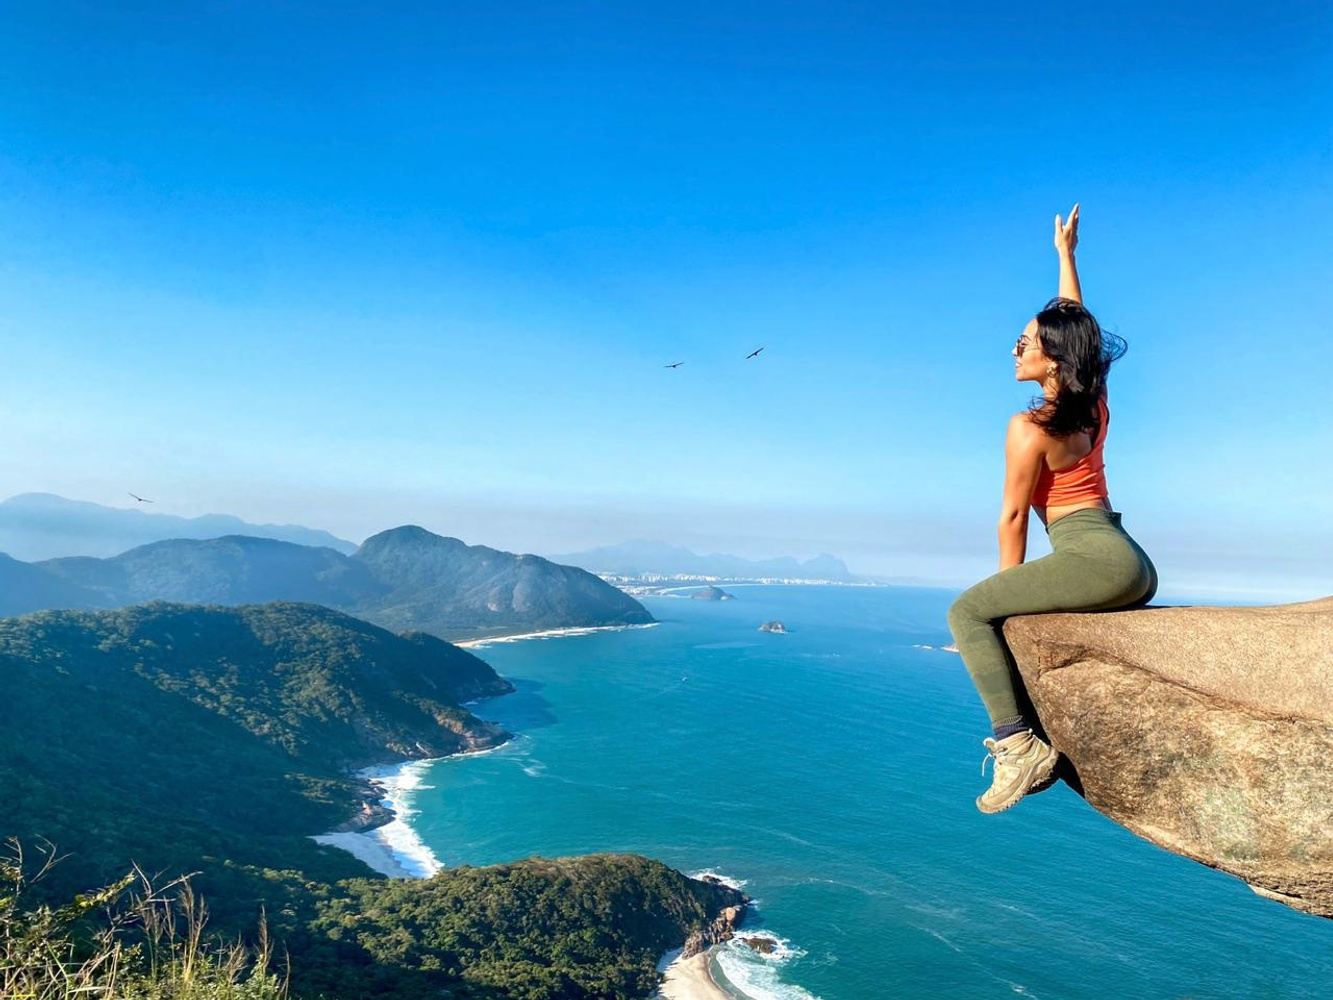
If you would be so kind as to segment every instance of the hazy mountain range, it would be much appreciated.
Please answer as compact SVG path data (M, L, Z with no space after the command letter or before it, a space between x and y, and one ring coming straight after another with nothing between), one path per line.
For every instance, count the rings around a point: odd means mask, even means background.
M814 579L850 582L859 579L851 573L841 559L825 553L803 562L788 556L756 561L726 554L699 555L683 547L655 541L635 540L616 545L605 546L574 553L550 556L557 562L580 566L594 573L639 576L647 574L705 576L752 579L757 578Z
M304 545L324 546L346 554L354 552L358 546L325 531L294 525L252 524L230 515L208 514L190 518L157 513L147 509L125 509L69 499L50 493L22 493L0 502L0 552L28 562L66 556L113 556L140 545L165 539L210 538L232 535L272 538Z
M234 535L211 539L171 539L140 546L109 558L75 556L28 563L0 556L0 615L15 615L48 608L109 609L158 599L193 604L234 605L275 601L301 601L328 606L396 631L419 630L450 639L556 628L648 623L654 620L638 601L586 571L531 555L517 555L433 534L418 526L402 526L372 536L351 554L267 538Z

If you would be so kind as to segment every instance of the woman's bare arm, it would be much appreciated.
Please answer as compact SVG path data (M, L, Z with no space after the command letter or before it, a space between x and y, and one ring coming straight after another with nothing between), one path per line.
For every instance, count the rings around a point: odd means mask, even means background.
M1011 417L1006 437L1006 466L1001 515L998 524L998 536L1001 572L1025 561L1031 497L1039 476L1044 455L1040 432L1027 418L1024 412Z
M1079 216L1079 206L1076 202L1070 213L1068 222L1064 225L1059 214L1055 216L1054 244L1060 259L1060 270L1058 295L1063 298L1071 299L1082 304L1081 288L1075 262L1075 250L1077 243L1077 231Z

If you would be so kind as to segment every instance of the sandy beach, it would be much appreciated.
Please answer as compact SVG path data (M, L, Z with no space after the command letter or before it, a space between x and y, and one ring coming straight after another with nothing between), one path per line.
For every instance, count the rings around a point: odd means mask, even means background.
M381 803L392 812L393 818L389 822L359 831L336 831L313 836L316 842L340 848L347 851L377 871L389 876L402 878L429 877L442 868L442 864L419 838L409 821L416 812L406 803L406 796L420 786L421 775L437 758L404 761L397 764L368 767L357 772L359 777L370 780L383 792Z
M640 624L561 628L517 634L456 641L453 645L463 648L482 648L492 644L505 643L528 640L588 635L602 632L649 628L654 627L660 623L653 622Z
M702 952L683 960L679 957L680 948L666 954L676 956L665 968L666 979L656 995L661 1000L732 1000L731 996L718 986L709 973L707 952Z
M390 848L369 834L356 832L332 832L311 837L318 843L337 847L353 855L376 871L394 878L410 878L417 877L416 873L401 864Z

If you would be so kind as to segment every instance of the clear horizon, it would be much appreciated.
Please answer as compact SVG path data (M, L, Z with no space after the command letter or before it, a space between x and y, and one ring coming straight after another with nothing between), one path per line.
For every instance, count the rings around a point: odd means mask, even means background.
M1004 424L1034 393L1013 380L1009 351L1024 322L1056 289L1051 219L1082 203L1079 261L1088 306L1130 346L1111 374L1107 465L1111 502L1157 564L1164 592L1319 597L1333 592L1333 421L1328 420L1332 236L1319 222L1333 205L1333 12L1320 3L1030 6L1018 13L975 2L942 11L898 5L651 5L628 10L514 4L483 12L420 6L370 16L353 7L102 10L58 3L13 12L0 47L0 289L5 297L0 496L36 491L123 507L128 489L155 498L158 512L316 526L353 541L404 522L506 550L561 553L642 537L752 558L832 552L856 572L964 586L995 571ZM1034 516L1027 559L1050 551Z
M828 550L781 548L792 540L775 536L768 547L691 545L672 538L649 538L627 535L614 542L597 542L564 550L543 546L504 545L439 526L435 527L410 519L380 526L369 532L343 534L325 525L305 522L244 520L252 524L272 524L320 529L359 546L369 535L407 524L416 524L441 535L457 537L467 543L546 556L571 555L587 549L639 540L681 545L700 555L733 555L754 560L788 556L807 560ZM1236 567L1235 575L1174 573L1169 581L1160 588L1157 603L1194 599L1264 603L1312 600L1330 595L1319 589L1320 579L1289 578L1276 586L1255 585L1254 579L1243 576L1243 567ZM965 552L935 549L928 555L932 575L873 571L835 551L827 553L844 559L852 573L908 586L964 588L974 581L972 562ZM103 506L149 514L169 513L131 502L132 506L118 507L114 503ZM513 523L514 537L520 537L528 512L517 512ZM708 537L691 533L686 521L680 522L684 537ZM493 519L495 508L489 506L475 513ZM235 514L228 511L212 510L200 514ZM952 578L947 575L951 569L957 574ZM1 503L14 497L0 497Z

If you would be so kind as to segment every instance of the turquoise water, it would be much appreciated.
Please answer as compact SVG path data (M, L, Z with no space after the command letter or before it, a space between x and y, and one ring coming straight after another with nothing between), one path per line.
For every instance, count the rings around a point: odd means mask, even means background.
M957 655L914 647L950 643L944 616L954 591L900 588L740 587L731 603L652 597L644 602L663 623L654 628L490 646L478 652L519 689L472 707L519 735L495 753L434 763L411 801L420 837L447 866L606 851L638 852L692 874L706 869L737 879L757 902L745 925L772 935L783 945L774 959L732 941L714 955L714 964L751 996L860 1000L878 997L982 998L986 997L1317 998L1333 997L1333 924L1258 898L1242 882L1154 847L1101 816L1062 784L996 817L979 814L972 800L990 782L980 774L986 717ZM776 617L792 630L787 636L759 633L758 624Z

